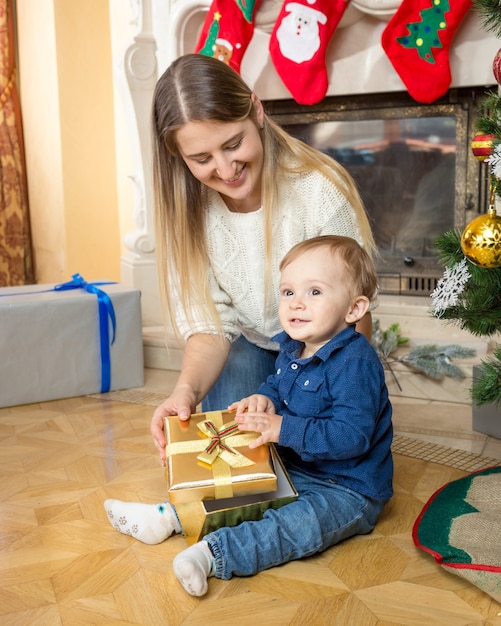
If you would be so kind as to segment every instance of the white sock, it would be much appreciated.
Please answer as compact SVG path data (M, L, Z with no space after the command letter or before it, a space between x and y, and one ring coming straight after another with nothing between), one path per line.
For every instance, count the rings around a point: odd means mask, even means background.
M169 503L153 504L146 504L107 499L104 504L105 509L111 524L115 529L124 534L129 535L147 544L157 544L163 542L173 534L183 532L172 507Z
M174 559L173 564L174 573L184 588L190 595L197 596L202 596L206 594L208 589L207 578L214 575L215 567L214 558L207 542L201 541L191 546L177 555Z

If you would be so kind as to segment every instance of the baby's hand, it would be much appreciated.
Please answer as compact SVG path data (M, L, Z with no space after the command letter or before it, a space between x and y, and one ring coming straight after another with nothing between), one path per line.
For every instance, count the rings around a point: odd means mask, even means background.
M280 429L281 429L282 416L274 413L268 413L263 411L259 412L247 412L236 416L236 421L239 425L239 430L258 432L262 434L256 440L249 444L249 448L253 449L265 443L277 443L279 440Z
M269 398L260 394L254 394L231 404L228 408L229 411L235 410L237 416L241 416L246 412L263 412L271 414L275 414L275 409L273 404Z

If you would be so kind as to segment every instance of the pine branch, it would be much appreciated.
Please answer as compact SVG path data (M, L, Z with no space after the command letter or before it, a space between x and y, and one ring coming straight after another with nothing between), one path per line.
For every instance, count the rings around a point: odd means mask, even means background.
M402 337L399 324L395 323L389 326L389 327L385 332L381 329L379 320L375 319L373 322L372 335L372 344L378 354L387 357L395 351L400 346L409 342L408 338Z
M461 294L457 303L434 315L440 319L455 322L459 327L468 331L476 336L491 336L501 330L501 268L485 268L477 266L468 261L469 280ZM452 267L463 259L464 255L461 249L461 233L458 229L446 232L435 241L439 261L446 267Z
M499 310L483 308L476 308L471 311L468 307L460 306L452 306L440 314L440 320L449 321L455 324L460 328L469 332L473 335L479 337L489 337L495 334L501 329L499 317Z
M460 379L464 378L464 374L462 370L451 362L451 358L470 358L476 355L475 350L457 345L438 346L436 345L423 345L415 348L408 354L398 360L413 369L427 376L436 380L442 380L445 376L449 376L455 379Z
M390 357L400 345L407 343L409 339L401 337L399 323L394 323L385 332L381 329L379 320L375 319L373 323L373 335L372 344L378 354L385 369L389 371L401 392L402 388L397 378L392 365L396 363L401 363L420 373L436 380L440 380L447 376L457 379L464 378L463 371L451 362L451 358L470 358L476 355L476 351L472 349L453 344L444 346L428 345L418 346L402 357Z
M501 346L497 346L491 357L482 362L482 364L479 376L475 378L473 386L470 390L472 401L475 405L479 406L492 403L498 405L501 403L501 397L500 393L501 387Z
M499 4L499 0L473 0L473 8L478 15L484 29L494 33L497 38L501 38L501 16Z
M501 139L501 100L498 94L492 91L488 91L480 104L480 113L474 122L475 129L482 133L491 134L498 138L498 144Z
M461 239L462 233L459 229L447 231L440 236L435 241L435 246L440 264L446 267L452 267L458 263L463 259L464 255L461 248Z

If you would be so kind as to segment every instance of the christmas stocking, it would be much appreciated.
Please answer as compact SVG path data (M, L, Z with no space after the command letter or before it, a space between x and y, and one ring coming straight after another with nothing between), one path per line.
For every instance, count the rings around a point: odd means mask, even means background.
M254 22L255 12L261 0L213 0L212 4L203 25L202 30L195 51L203 55L214 57L226 63L239 72L242 59L254 32Z
M449 61L449 51L452 40L460 23L472 4L472 0L403 0L397 11L388 24L382 35L382 46L409 93L416 101L429 104L445 94L451 82L451 75Z
M283 4L272 33L269 46L271 58L279 75L297 103L308 105L317 103L325 96L328 86L328 75L325 63L326 48L350 0L300 0L296 2L285 0Z

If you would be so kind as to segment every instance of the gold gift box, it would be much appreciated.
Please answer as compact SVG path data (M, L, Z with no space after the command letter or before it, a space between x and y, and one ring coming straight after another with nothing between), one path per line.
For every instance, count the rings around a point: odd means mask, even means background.
M273 445L264 445L252 450L247 445L260 435L238 431L234 426L234 414L227 411L216 411L191 415L190 421L182 421L176 416L165 418L167 468L166 479L169 485L168 495L170 503L174 505L182 526L188 545L197 542L205 535L223 526L234 526L244 521L259 520L268 508L278 508L295 500L297 494ZM208 447L218 448L219 439L223 445L223 450L218 450L215 456L206 458ZM210 421L215 428L210 432L204 425ZM235 462L235 451L240 461ZM228 465L225 459L235 466Z
M217 499L275 491L277 487L277 479L268 444L250 450L248 444L258 437L257 433L238 431L235 426L234 414L227 411L214 411L212 412L193 414L189 421L182 421L176 416L165 417L166 451L167 464L166 476L169 487L169 501L175 505L210 499ZM232 432L220 437L220 445L217 436L204 426L209 422L221 434L233 428ZM206 451L212 445L213 450Z
M191 545L201 540L205 535L222 527L236 526L242 522L262 519L266 510L271 508L276 509L297 500L297 493L273 445L269 446L277 477L277 488L273 492L240 496L216 500L207 500L188 503L176 504L175 506L187 543Z

